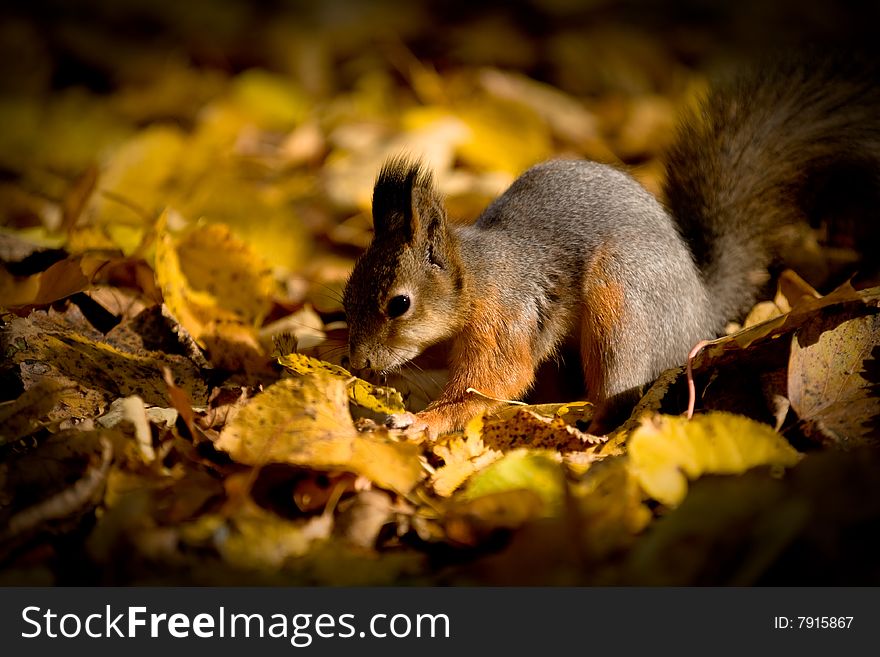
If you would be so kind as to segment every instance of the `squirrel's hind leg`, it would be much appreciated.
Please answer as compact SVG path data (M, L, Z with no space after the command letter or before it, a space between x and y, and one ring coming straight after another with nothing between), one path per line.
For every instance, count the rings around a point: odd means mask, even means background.
M624 285L605 272L594 272L585 283L580 329L580 349L587 399L596 406L589 430L592 434L604 434L625 420L640 397L643 387L652 377L650 325L627 305Z

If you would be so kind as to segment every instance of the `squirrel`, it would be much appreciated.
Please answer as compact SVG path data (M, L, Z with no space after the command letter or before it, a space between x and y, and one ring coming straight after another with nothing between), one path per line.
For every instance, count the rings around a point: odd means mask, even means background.
M690 350L701 340L717 337L728 322L750 309L772 257L779 226L804 219L821 196L816 186L860 172L875 200L880 186L880 86L874 70L832 62L792 62L758 70L708 94L697 109L684 117L666 159L665 206L622 169L585 160L552 160L529 168L469 226L450 222L430 171L417 161L395 156L384 164L375 183L372 200L374 239L355 264L342 296L349 326L349 364L355 370L393 371L436 342L452 339L449 380L441 394L423 412L390 416L388 426L428 431L431 436L462 428L471 417L501 405L488 398L515 399L530 390L538 364L554 355L565 339L578 340L588 400L598 405L590 432L606 429L637 401L643 388L667 368L683 365Z

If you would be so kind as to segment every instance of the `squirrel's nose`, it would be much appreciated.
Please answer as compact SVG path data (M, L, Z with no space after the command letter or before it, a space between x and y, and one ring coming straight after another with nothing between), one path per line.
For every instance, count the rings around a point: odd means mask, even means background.
M371 367L371 360L363 354L360 350L356 349L350 351L348 362L351 370L363 370Z

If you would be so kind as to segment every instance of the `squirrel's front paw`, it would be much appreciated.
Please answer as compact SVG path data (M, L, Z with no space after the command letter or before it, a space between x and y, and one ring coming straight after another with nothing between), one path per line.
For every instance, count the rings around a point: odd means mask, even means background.
M436 434L433 433L429 424L424 421L419 415L407 412L390 415L385 418L385 426L391 429L405 430L407 433L411 434L423 432L427 432L429 436L433 438Z
M418 419L415 414L408 412L404 412L402 413L397 413L386 416L384 424L387 427L391 429L407 429L418 423Z

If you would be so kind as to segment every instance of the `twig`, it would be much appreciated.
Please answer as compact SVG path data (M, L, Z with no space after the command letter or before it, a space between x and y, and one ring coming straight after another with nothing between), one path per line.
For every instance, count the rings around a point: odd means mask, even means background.
M528 404L519 401L503 399L498 398L488 395L470 387L466 389L467 393L475 394L486 399L509 404L514 405L518 405L527 406Z
M709 344L707 340L702 340L695 345L689 353L687 358L686 371L689 397L687 411L687 419L692 419L694 411L696 399L696 395L692 364L694 359L703 348Z

